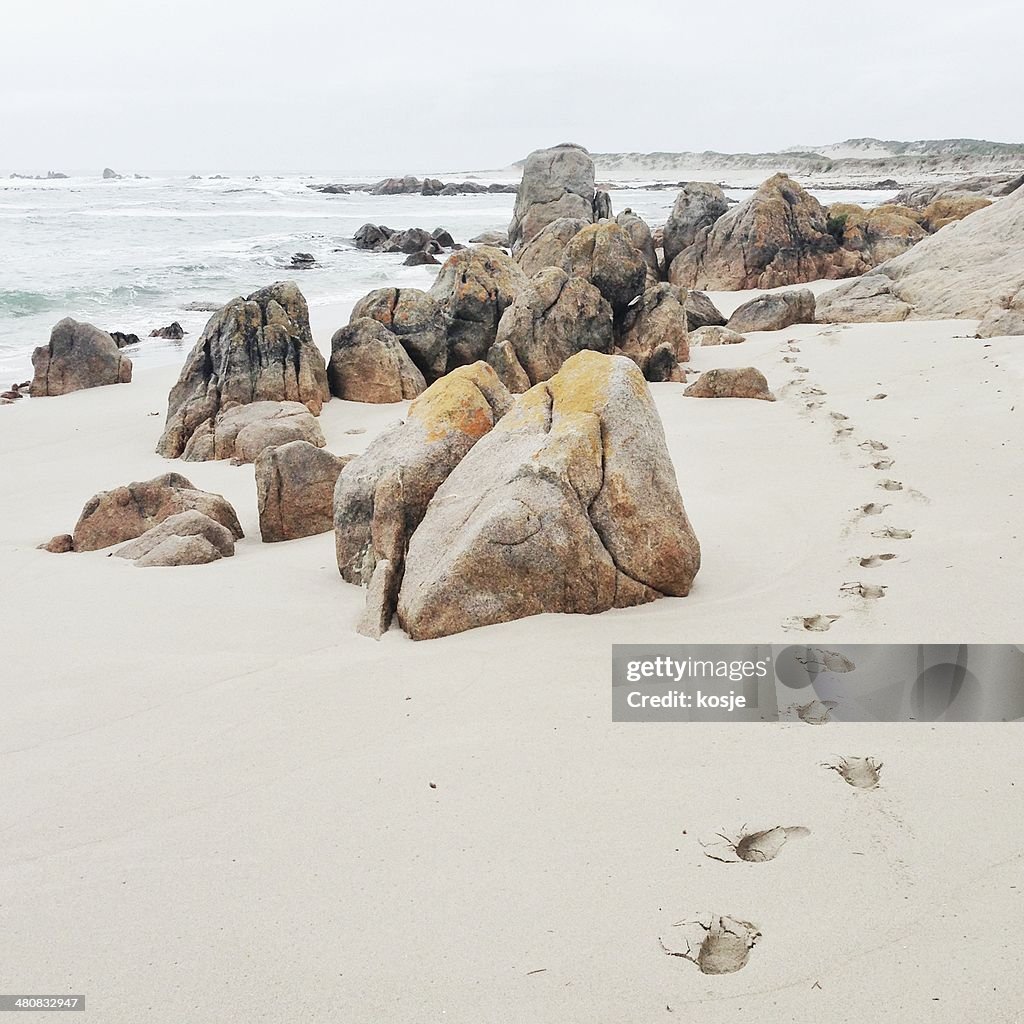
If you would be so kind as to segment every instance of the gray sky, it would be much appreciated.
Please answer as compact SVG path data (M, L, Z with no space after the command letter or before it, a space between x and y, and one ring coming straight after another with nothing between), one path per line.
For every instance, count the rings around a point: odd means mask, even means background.
M307 0L289 4L262 0L21 0L4 6L5 56L0 63L1 169L250 170L488 169L504 166L537 147L577 140L595 152L673 150L759 151L866 136L897 139L963 137L1024 142L1018 107L1024 84L1024 14L1015 3L989 0L952 4L946 0L770 2L683 3L678 0L446 2L442 0Z

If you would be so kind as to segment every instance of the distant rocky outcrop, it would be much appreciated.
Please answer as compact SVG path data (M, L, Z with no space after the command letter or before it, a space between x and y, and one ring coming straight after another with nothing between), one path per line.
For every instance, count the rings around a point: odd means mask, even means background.
M113 555L134 561L137 567L163 567L205 564L234 554L235 537L231 530L215 519L196 509L191 509L170 516L115 551Z
M32 398L64 395L74 391L113 384L128 383L132 378L132 361L120 353L118 346L110 334L90 324L80 323L71 318L65 318L52 328L49 344L34 349L32 357L34 373L31 389Z
M360 316L335 333L331 342L332 353L328 368L328 379L331 393L336 397L351 401L375 403L391 403L414 398L426 389L425 379L395 334L376 319Z
M301 402L260 401L222 409L213 420L204 420L192 434L181 456L184 461L194 462L230 459L237 463L252 463L266 448L285 444L295 440L304 440L321 448L326 442L317 420Z
M110 331L109 334L119 349L132 345L139 344L140 340L137 334L117 331Z
M96 494L85 505L73 532L73 546L75 551L92 551L134 539L175 514L191 510L197 510L227 528L236 539L244 536L233 507L222 496L198 489L186 478L176 473L169 473L147 481L137 482Z
M352 456L337 456L304 440L296 440L279 446L264 449L254 461L261 537L264 542L280 542L328 532L333 529L333 494L339 475Z
M149 337L154 338L160 338L170 340L181 340L187 332L182 328L181 324L176 321L169 325L161 328L156 328L150 332Z
M740 334L757 331L775 331L797 324L814 322L816 304L814 295L808 288L761 295L739 306L730 318L727 325L728 329Z
M728 201L720 186L712 182L687 182L679 192L664 228L662 239L665 267L669 268L676 257L684 250L694 244L701 233L711 228L714 224L728 209Z
M978 175L965 179L912 186L900 191L889 203L922 211L937 200L962 197L978 197L997 198L1011 194L1024 184L1024 173ZM1024 154L1020 163L1024 164Z
M402 576L407 544L439 486L479 439L489 432L511 406L511 398L489 365L480 362L457 369L432 385L410 405L405 422L378 436L364 453L351 460L340 473L334 493L334 523L337 563L345 581L368 586L368 603L359 631L378 637L389 625Z
M300 402L314 415L319 415L323 403L329 399L326 364L311 336L307 304L295 283L281 282L254 292L246 298L235 298L213 315L195 344L169 397L166 426L157 447L157 453L168 458L180 457L193 434L205 423L215 421L220 412L234 406L264 401Z
M780 287L824 278L837 279L861 272L865 268L855 255L842 248L828 228L827 217L820 203L799 185L784 175L777 174L762 184L754 195L718 218L707 233L700 232L696 241L673 260L669 273L671 282L689 287L725 290Z
M422 260L422 256L442 253L447 249L454 248L455 244L449 232L440 226L432 231L422 228L414 228L394 230L386 226L368 223L361 226L352 238L356 248L370 251L400 254L417 257L423 262L438 262L434 260ZM418 265L407 260L405 265Z
M102 171L102 178L105 180L117 180L123 178L123 175L108 167Z
M485 184L473 181L451 182L446 183L436 178L420 179L411 175L389 178L374 183L339 183L315 184L307 186L311 190L330 195L338 194L343 195L355 192L367 192L374 195L418 194L425 196L500 193L516 193L516 185L505 183L493 183Z
M685 396L698 398L733 398L775 401L775 397L769 389L764 375L754 367L712 369L705 372L692 384L683 391Z
M428 639L541 613L592 613L644 603L664 595L685 596L689 591L700 564L699 544L687 518L655 404L637 366L629 359L584 350L567 361L553 378L532 388L463 458L441 484L409 541L398 602L399 621L413 639Z

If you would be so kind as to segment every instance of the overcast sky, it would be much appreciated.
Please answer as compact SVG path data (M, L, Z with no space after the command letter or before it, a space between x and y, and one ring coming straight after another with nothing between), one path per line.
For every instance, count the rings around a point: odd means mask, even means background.
M1024 83L1024 14L1014 1L988 0L951 4L943 0L892 0L688 3L677 0L568 0L419 0L300 0L290 3L246 0L19 0L3 5L4 58L0 63L0 168L14 170L117 168L126 171L193 170L445 170L501 168L534 148L577 140L595 152L677 150L759 151L866 136L899 139L961 137L1024 142L1019 110Z

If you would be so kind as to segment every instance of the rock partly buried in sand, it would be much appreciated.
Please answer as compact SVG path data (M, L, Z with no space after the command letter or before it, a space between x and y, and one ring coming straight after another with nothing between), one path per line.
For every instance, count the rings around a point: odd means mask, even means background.
M156 328L150 332L149 337L154 338L160 338L170 340L181 340L186 333L178 321L174 321L170 325L160 328Z
M688 290L686 294L687 329L692 332L706 326L724 326L727 321L708 296L701 291Z
M760 186L753 196L720 217L706 234L700 234L695 242L676 257L670 268L670 281L687 287L726 290L773 288L826 278L835 279L862 272L865 267L857 255L842 249L827 227L826 215L819 202L785 174L777 174Z
M679 381L681 377L678 364L689 360L689 341L685 306L686 290L666 283L662 283L646 290L638 300L627 308L618 325L617 350L636 362L647 380L652 382Z
M439 487L409 545L398 607L400 622L413 639L425 639L547 612L591 613L648 602L662 595L686 596L700 565L699 545L686 516L657 410L641 372L630 359L585 351L570 358L553 378L530 389L489 433L485 434Z
M1005 308L1008 297L1016 295L1024 286L1024 262L1021 258L1021 240L1024 236L1024 187L919 242L913 249L878 266L872 274L830 290L819 298L818 320L850 322L904 319L984 318L994 309Z
M690 345L695 346L700 346L704 347L711 346L728 345L741 343L746 340L745 336L726 327L716 326L705 326L690 334Z
M565 250L569 242L590 222L581 218L573 217L561 217L548 224L527 243L518 249L514 258L524 272L531 277L544 268L561 266Z
M775 401L775 397L769 389L764 375L754 367L741 367L739 368L720 368L706 371L695 382L685 389L684 396L700 398L736 398Z
M369 317L378 321L396 336L429 384L445 373L447 366L447 321L438 302L429 294L417 288L385 288L372 291L357 303L351 312L350 323L362 317Z
M37 546L39 550L44 550L53 553L67 553L74 550L74 543L72 535L68 534L59 534L52 537L49 541Z
M1001 306L993 309L982 319L977 332L977 337L984 338L1002 336L1019 336L1024 335L1024 287L1016 295L1009 299L1005 307Z
M96 550L137 538L150 529L175 514L190 510L197 510L226 527L237 540L244 536L233 507L222 496L197 489L189 480L177 473L169 473L148 481L134 482L110 491L100 492L87 502L74 529L74 550L79 551Z
M620 314L643 292L647 277L647 267L642 256L633 245L624 229L616 223L604 221L586 227L572 238L563 253L562 268L571 276L582 277L594 284L609 303L616 314Z
M196 509L192 509L171 516L114 552L116 556L134 561L137 566L173 566L202 564L233 555L235 538L231 531L219 522Z
M280 446L265 449L256 457L254 465L261 535L264 542L280 542L324 533L333 530L333 497L339 474L353 456L337 456L304 440L296 440Z
M488 246L479 246L458 251L451 255L441 269L429 293L439 305L448 325L447 337L448 353L447 365L449 369L483 360L495 340L500 319L520 291L527 286L528 278L516 263L501 250Z
M261 401L302 402L314 416L329 398L325 361L311 338L306 300L293 282L281 282L256 291L246 299L235 298L211 317L183 367L179 380L170 393L166 426L156 453L168 458L179 458L197 428L214 420L222 409Z
M814 323L815 319L816 304L814 294L808 289L797 289L790 291L761 295L737 308L726 325L729 329L738 333L781 330L796 324Z
M571 277L561 269L550 267L539 271L505 311L499 324L495 343L488 352L487 360L509 391L519 393L553 376L567 359L581 350L592 349L607 353L611 351L614 343L612 309L595 286L580 277Z
M297 440L305 440L321 448L326 443L317 419L299 402L271 402L267 401L232 407L219 413L215 420L208 420L200 425L190 439L182 455L182 460L192 462L231 459L239 463L252 463L264 449Z
M88 388L130 382L132 377L132 361L122 354L110 334L90 324L81 323L66 317L53 327L48 345L37 347L32 356L34 375L31 388L32 397L57 396Z
M336 397L350 401L372 403L391 403L414 398L426 388L425 379L395 334L376 319L361 316L336 332L332 339L332 355L327 369L330 392Z
M347 582L372 586L367 600L390 602L383 606L369 605L361 629L377 635L390 623L409 536L416 529L437 488L474 445L491 430L512 404L512 398L488 363L480 362L456 369L432 385L410 405L406 421L377 437L365 452L348 463L339 475L334 494L334 524L337 559L340 573ZM383 623L380 631L370 627Z
M666 268L670 267L675 258L684 250L695 243L699 235L712 227L719 218L728 211L728 202L722 189L716 184L705 182L687 182L678 194L663 231L662 240Z
M574 144L564 144L552 148L533 152L526 160L507 237L514 251L534 238L546 225L559 218L568 217L581 219L588 223L594 222L595 186L594 163L586 149Z

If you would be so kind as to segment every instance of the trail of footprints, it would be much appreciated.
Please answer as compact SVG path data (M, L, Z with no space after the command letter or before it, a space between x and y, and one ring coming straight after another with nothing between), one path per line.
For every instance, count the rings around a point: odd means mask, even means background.
M870 458L862 468L886 474L894 468L895 459L884 441L871 438L856 442L856 447ZM885 597L888 587L873 581L843 580L838 587L838 596L845 599L852 598L862 602L862 606ZM826 409L827 391L809 381L805 375L791 378L788 387L796 390L800 403L811 413ZM792 616L784 621L783 628L817 632L826 632L841 614L819 614ZM854 439L856 428L848 415L836 410L827 410L832 426L834 443L847 443ZM894 503L871 499L853 510L847 530L853 529L867 518L884 515ZM920 492L906 486L904 482L887 475L875 482L875 490L922 501L928 501ZM852 565L864 569L879 569L898 556L895 551L879 551L852 558ZM913 536L913 529L886 524L870 531L871 538L888 541L910 541ZM795 373L807 375L811 369L801 363L800 347L791 339L782 346L782 362L791 365ZM880 392L870 397L868 401L879 401L888 398L886 393Z
M725 914L712 914L702 918L677 922L671 927L680 929L678 943L683 948L672 948L659 936L659 944L664 954L688 960L704 974L715 975L734 973L745 967L755 946L762 936L759 926L743 919ZM763 863L775 860L790 841L811 835L810 829L802 825L788 826L777 825L758 830L749 830L744 824L734 836L719 831L707 841L699 841L706 858L725 864ZM845 756L821 764L823 768L836 772L846 784L857 790L870 791L879 788L883 764L867 756ZM792 709L803 722L814 725L826 723L837 702L814 700ZM834 652L821 652L839 658L844 657Z

